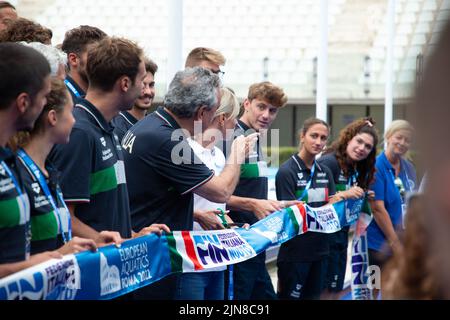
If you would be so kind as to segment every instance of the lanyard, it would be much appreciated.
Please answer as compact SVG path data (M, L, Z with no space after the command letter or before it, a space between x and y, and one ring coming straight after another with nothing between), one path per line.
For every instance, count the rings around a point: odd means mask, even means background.
M309 179L301 196L296 200L301 201L306 195L311 186L313 177L314 177L315 169L316 165L316 161L314 161L311 171ZM302 171L302 169L300 165L297 161L293 155L292 157L301 171Z
M79 92L78 91L68 79L65 79L64 81L69 90L78 98L82 97L81 96Z
M355 173L351 176L349 177L347 181L347 185L349 189L356 184L358 176L358 172L356 170Z
M409 178L405 170L405 173L407 185L408 186L408 190L406 190L405 186L401 178L400 177L400 172L398 177L395 177L395 169L391 168L393 169L389 169L390 173L391 173L391 177L395 186L396 186L399 192L401 199L402 203L404 203L404 201L405 191L410 192L412 191L409 183ZM400 183L399 187L396 182L397 180L397 178ZM402 188L403 190L403 195L402 192Z
M234 290L233 271L233 265L229 265L228 268L228 275L229 279L228 286L228 293L227 291L228 300L233 300L234 298ZM229 228L228 222L226 221L225 217L225 213L223 209L219 208L216 210L218 210L222 213L218 214L218 215L221 220L222 223L225 228Z
M62 223L61 215L62 215L60 208L57 206L46 182L41 171L34 162L25 152L23 149L19 149L17 153L19 157L23 160L26 165L32 172L34 176L38 181L44 193L52 207L58 220L61 234L65 244L71 239L71 225L70 214L66 205L63 199L62 194L58 186L56 192L57 197L64 207L66 211L66 215L68 216L68 234L66 237Z

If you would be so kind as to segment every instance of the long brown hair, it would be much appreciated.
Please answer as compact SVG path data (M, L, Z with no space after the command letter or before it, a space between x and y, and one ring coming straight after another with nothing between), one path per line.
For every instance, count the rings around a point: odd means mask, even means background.
M333 142L330 147L326 149L325 154L335 152L340 167L347 177L349 174L349 168L348 163L351 161L346 151L348 144L356 135L364 133L371 135L373 137L374 143L373 148L366 159L359 161L355 163L356 169L358 173L357 181L360 188L367 189L373 179L375 171L376 151L376 147L378 143L378 133L375 127L374 128L375 122L371 117L366 117L354 121L346 126L340 133L338 139Z

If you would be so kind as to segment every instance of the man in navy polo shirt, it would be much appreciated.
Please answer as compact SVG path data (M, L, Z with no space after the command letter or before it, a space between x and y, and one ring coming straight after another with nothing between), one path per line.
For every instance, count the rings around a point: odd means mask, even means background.
M155 84L154 77L158 67L153 61L148 58L144 59L146 71L146 76L143 81L144 87L141 95L135 102L131 110L127 111L121 111L118 116L115 117L112 122L114 127L114 132L118 135L119 141L123 141L122 140L128 130L137 122L145 117L147 112L150 108L152 104L155 93Z
M76 123L71 133L70 142L65 145L59 145L52 151L50 158L61 173L61 185L65 200L71 214L73 235L93 239L100 245L111 242L120 243L126 238L159 230L160 226L143 228L138 235L132 231L129 210L128 193L125 176L122 151L117 137L114 133L110 121L122 110L129 109L142 90L142 82L146 74L142 49L127 39L107 37L97 43L95 47L89 51L86 70L89 80L89 87L85 99L80 99L74 110ZM164 230L168 230L164 225Z
M75 104L79 98L83 98L85 97L89 82L86 72L86 63L88 51L94 44L107 36L107 34L98 28L86 25L83 25L66 32L62 45L62 49L67 55L68 65L69 71L65 81L67 88L68 88L74 102Z
M256 147L241 167L240 180L233 195L226 205L231 209L229 215L234 222L252 224L272 213L296 202L285 202L268 200L268 189L267 164L263 156L259 138ZM269 82L260 82L250 86L247 98L244 102L244 112L238 121L235 131L235 136L247 135L253 132L262 132L268 130L275 119L280 108L287 104L287 97L282 89ZM261 299L275 299L276 295L265 265L265 251L257 256L234 266L234 298L238 300Z
M30 257L30 213L29 200L24 190L22 179L18 173L15 156L6 146L10 138L19 130L27 130L32 129L35 121L41 112L46 102L46 96L50 91L50 67L45 57L34 49L15 43L0 43L0 183L0 278L49 259L61 257L57 252L46 252Z
M170 85L164 101L164 105L131 128L121 143L124 150L125 165L129 188L133 228L138 228L153 223L165 223L173 230L192 230L193 222L193 192L213 202L223 203L229 199L238 181L240 166L245 157L245 144L251 145L255 137L236 139L232 146L231 156L221 174L217 176L195 156L186 139L194 134L194 128L202 127L200 133L207 129L220 103L219 77L208 70L200 67L194 67L179 71L175 76ZM177 287L178 275L173 275L138 291L139 299L174 299Z

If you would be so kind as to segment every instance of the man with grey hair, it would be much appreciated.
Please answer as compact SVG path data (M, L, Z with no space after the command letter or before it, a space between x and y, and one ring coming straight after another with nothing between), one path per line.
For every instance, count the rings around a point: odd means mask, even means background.
M178 71L170 85L164 101L164 106L140 121L129 130L122 141L130 202L133 229L149 223L165 223L173 231L192 230L193 222L193 192L213 202L223 203L227 201L233 192L239 178L240 164L244 162L245 154L255 137L236 139L232 146L231 156L222 173L218 176L197 158L185 138L194 134L194 124L196 129L201 125L202 132L209 126L220 103L220 81L217 75L203 68L196 67ZM136 299L174 299L179 275L171 275L156 283L138 290L135 295Z
M66 53L55 47L38 42L31 42L29 43L22 41L21 44L31 47L36 50L40 52L46 58L50 65L51 71L51 76L60 78L60 79L64 80L66 76L65 67L67 61L67 57Z

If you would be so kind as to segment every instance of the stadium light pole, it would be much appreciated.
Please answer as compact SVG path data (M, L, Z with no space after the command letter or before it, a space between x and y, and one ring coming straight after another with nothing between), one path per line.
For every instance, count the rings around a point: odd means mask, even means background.
M317 70L318 68L316 86L317 90L316 97L316 117L325 121L328 121L327 116L327 71L328 63L327 59L328 41L328 0L320 0L320 25L319 48L317 63Z
M387 22L386 26L388 35L386 47L386 53L385 74L386 78L385 87L385 97L384 120L384 125L385 131L392 121L393 117L393 66L394 50L395 28L395 10L396 0L389 0L388 4L387 17Z
M183 0L168 0L168 50L167 71L167 75L166 88L168 88L171 81L174 77L175 73L183 69L182 51L183 41L182 43L183 33Z

